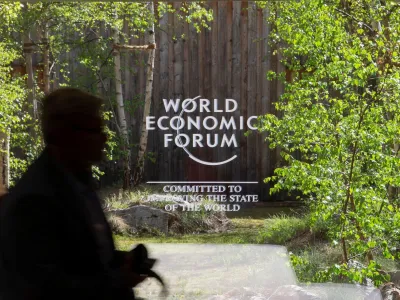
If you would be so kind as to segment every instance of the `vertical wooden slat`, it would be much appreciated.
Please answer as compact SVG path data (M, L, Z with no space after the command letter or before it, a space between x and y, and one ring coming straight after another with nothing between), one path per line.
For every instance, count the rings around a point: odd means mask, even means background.
M153 94L152 96L153 100L152 111L151 115L156 117L156 120L159 116L160 106L162 106L161 102L162 100L160 96L160 49L160 38L161 32L156 26L155 32L155 36L157 48L155 53L154 68ZM157 130L151 130L150 133L152 137L153 141L153 147L151 151L154 153L156 160L154 164L151 164L153 169L152 180L157 180L158 175L160 168L160 158L159 154L162 149L162 144L163 140L159 139L159 135L157 134ZM158 4L156 1L154 4L154 10L156 13L156 24L161 24L158 15Z
M174 76L175 76L173 67L174 57L174 44L172 38L174 31L174 16L172 13L168 13L168 19L169 23L168 30L168 38L169 42L168 47L168 99L173 99L175 95L174 90ZM174 176L175 172L173 158L174 158L173 153L173 146L168 147L167 176L168 180L172 180L176 177ZM172 118L174 114L170 110L169 117ZM173 130L169 130L164 133L169 133L174 134Z
M232 55L233 57L232 48L233 43L232 36L233 24L232 20L233 16L233 5L232 1L228 1L226 9L226 40L227 38L226 47L226 58L225 62L227 67L226 68L226 74L225 79L226 83L225 88L226 89L225 98L232 98L233 93L232 86L233 82L232 81ZM233 169L232 168L233 163L231 162L226 165L226 171L225 176L227 181L232 180L232 173ZM233 148L229 151L225 151L224 157L228 158L238 148ZM231 134L235 134L237 139L239 137L234 130L230 129L228 133ZM229 119L234 114L230 113L226 113L226 118Z
M248 58L248 82L247 89L248 87L247 109L248 109L247 114L248 117L255 115L257 115L256 107L257 95L257 67L256 62L257 58L256 43L256 15L255 2L249 2L248 33L248 45L249 49ZM247 180L252 181L256 180L256 160L255 162L256 154L256 133L252 132L247 138ZM253 185L248 185L247 187L249 192L253 193L253 189L257 186Z
M255 115L261 115L263 114L261 101L262 93L263 74L262 73L262 42L263 44L262 35L262 29L263 21L262 9L256 7L256 24L257 28L256 45L257 58L256 62L257 74L257 80L256 107L256 111ZM255 178L259 183L258 187L262 187L261 183L263 179L261 175L261 172L264 167L262 164L262 160L261 158L263 154L262 151L262 135L257 131L253 133L257 134L256 135L256 159L255 157L256 165L256 174ZM260 193L260 189L257 191Z
M219 81L218 58L218 49L219 45L218 34L218 1L212 1L211 6L213 13L213 17L211 35L211 62L212 60L211 67L211 92L210 99L213 103L214 99L218 98L218 85ZM212 156L211 161L218 161L219 157L218 156L218 148L212 148ZM218 172L219 168L214 166L214 172L216 172L218 178ZM218 118L218 113L212 112L213 116ZM207 131L208 134L212 134L215 132Z
M199 78L200 75L200 70L202 67L200 64L200 53L203 49L201 47L199 52L200 36L196 31L195 27L190 25L189 36L189 76L189 97L195 97L202 94L202 86L200 89L200 83L203 79Z
M198 57L199 61L199 95L201 95L201 98L206 98L207 91L206 90L209 80L207 71L208 61L207 52L208 54L208 49L207 45L208 45L207 39L209 31L203 29L199 35L199 53ZM198 165L198 175L199 180L205 180L205 169L203 165ZM200 148L195 152L201 157L206 158L204 149ZM204 113L199 112L200 119L204 117ZM202 134L204 131L201 129L199 132Z
M169 14L165 14L160 20L160 24L161 28L159 36L159 53L160 61L159 65L160 89L160 96L159 98L160 104L157 118L166 115L165 111L164 106L162 101L169 98L169 68L168 64L169 58L169 45L168 26ZM167 172L168 172L169 163L168 158L169 153L168 148L164 148L164 134L165 132L161 130L157 130L159 142L158 149L159 152L158 157L159 162L158 167L159 175L158 180L169 180Z
M205 78L204 69L205 61L204 57L205 47L205 30L207 29L202 29L201 33L197 36L199 36L198 43L199 45L198 54L199 72L198 70L199 82L199 90L198 92L203 98L205 94L204 89L204 84Z
M130 78L131 76L129 68L130 66L130 53L124 53L123 58L124 56L124 64L123 68L124 74L124 83L123 81L124 89L124 95L125 99L130 99ZM123 31L127 36L127 38L123 40L125 44L129 44L130 42L129 36L130 32L128 25L128 21L124 19L124 24Z
M241 56L242 51L241 44L241 2L235 0L233 3L232 36L232 98L238 102L239 106L234 115L235 120L238 121L241 114L242 114L240 105L241 101L241 78L240 74L242 69L241 62ZM232 154L238 156L232 163L232 181L239 181L241 174L240 170L241 164L241 146L243 142L243 138L240 129L234 131L239 144L239 147L235 149Z
M156 49L154 53L153 84L152 82L151 102L149 116L154 116L157 109L158 104L155 98L155 82L157 82L159 78L158 75L157 61L158 57L158 49ZM157 159L154 163L148 159L145 159L145 164L143 178L145 182L149 180L154 180L157 175L156 172L158 162ZM155 154L158 143L156 139L156 135L153 130L149 130L147 140L148 140L147 151L150 155L150 153ZM158 22L157 3L155 0L153 4L154 12L155 23L154 30L155 30L154 35L154 41L157 45L158 40L157 39L158 32L157 27ZM145 43L150 43L149 38ZM146 79L147 77L147 71L146 72ZM151 36L148 34L148 38ZM145 63L148 63L147 59ZM147 64L145 68L147 69ZM159 89L159 86L156 87Z
M219 48L218 39L218 2L216 1L212 1L211 3L211 7L213 11L213 20L211 26L211 74L212 78L211 87L211 94L213 98L215 98L217 94L218 84L217 86L218 80L218 46Z
M217 55L218 63L217 61L218 78L216 98L218 99L219 109L223 109L225 106L225 99L228 98L227 91L227 60L227 30L228 32L227 23L226 12L227 8L226 6L226 2L222 1L218 1L218 29L217 33L218 37ZM222 161L229 158L225 156L229 153L230 148L225 147L223 148L218 145L217 150L217 161ZM228 165L224 164L217 167L218 169L218 179L226 182L227 170L227 166ZM219 135L220 139L220 144L223 134L226 134L228 138L232 133L225 130L220 130L216 131ZM229 114L222 112L220 112L215 115L219 121L223 116L227 116Z
M208 59L207 54L208 46L207 38L209 31L207 30L203 30L199 35L199 95L201 95L201 98L206 98L207 90L207 84L209 80L207 74ZM199 180L204 180L205 176L205 169L203 165L198 165L198 175ZM205 152L203 148L201 148L195 153L201 157L205 158ZM200 118L203 118L203 113L199 112ZM201 128L199 133L203 135L203 131Z
M200 51L202 54L202 47L199 52L200 36L192 24L189 31L190 36L189 39L189 49L190 69L189 80L190 84L189 89L189 94L191 98L195 97L202 94L200 91L200 84L201 78L199 78L200 70L203 66L199 66ZM188 163L188 168L189 176L186 178L191 181L195 181L200 179L200 165L196 162L192 160L188 157L185 158ZM198 131L194 129L193 133L198 133ZM198 111L196 115L201 115Z
M241 114L246 121L248 113L247 111L248 91L248 28L248 2L241 2L241 19L240 23L241 31L241 67L242 65L241 74L241 85L240 106ZM244 181L247 180L247 141L245 137L242 140L240 152L240 172L241 174L240 179ZM246 191L247 186L245 186L243 192L247 192Z
M190 39L189 24L185 21L184 28L184 38L182 42L183 42L183 96L185 99L191 96L189 92L190 90L190 84L192 83L190 80L190 66L189 53Z
M268 41L269 34L270 30L270 26L267 21L267 19L269 16L269 12L267 8L263 9L262 30L262 78L260 82L262 88L261 107L262 113L265 114L270 112L270 95L271 81L266 79L266 75L271 66L270 53L270 49ZM266 134L262 134L263 142L261 148L261 175L262 179L272 175L273 171L269 162L271 157L269 147L269 143L263 140L266 138ZM261 200L266 201L270 198L269 191L266 184L263 184L262 192L262 196Z
M174 13L174 24L175 32L177 39L174 43L173 49L174 53L173 74L174 72L174 99L179 99L183 100L183 93L184 71L184 55L182 37L183 29L182 31L182 26L177 17ZM185 171L183 167L183 156L185 152L181 147L174 147L173 160L174 158L174 168L175 170L174 175L176 180L183 180L180 177ZM174 1L174 7L177 11L181 4Z
M202 36L203 40L202 39L202 43L204 43L203 54L199 59L203 58L203 65L201 69L203 72L203 98L212 99L212 78L211 74L212 68L212 45L211 41L212 37L212 31L206 30ZM211 172L215 172L214 168L203 165L199 166L200 172L200 180L211 180L213 174ZM207 161L212 161L213 157L211 150L205 147L198 149L197 153L203 159ZM204 136L208 133L203 127L200 133ZM200 114L200 115L203 120L208 114L204 112Z
M191 97L190 92L190 86L192 83L190 80L190 66L189 53L190 39L189 24L186 22L184 22L184 36L182 41L183 51L183 77L182 96L182 100ZM181 176L180 180L187 180L188 177L191 171L189 166L192 166L191 162L188 161L189 157L183 151L183 149L180 149L181 158L179 163ZM188 135L192 134L186 130L185 131Z

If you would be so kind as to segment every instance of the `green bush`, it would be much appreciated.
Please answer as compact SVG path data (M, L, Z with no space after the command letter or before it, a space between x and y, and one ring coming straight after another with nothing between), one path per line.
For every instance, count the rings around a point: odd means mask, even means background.
M298 218L283 215L279 216L275 216L269 219L265 219L265 227L259 233L259 239L261 243L267 243L274 244L283 245L298 234L299 232L303 232L309 228L309 223L307 218Z
M319 281L315 275L327 268L328 266L337 264L341 259L341 251L339 247L333 247L327 243L326 244L313 247L307 247L307 248L295 251L295 253L290 252L291 262L297 277L299 281L304 282L314 282Z

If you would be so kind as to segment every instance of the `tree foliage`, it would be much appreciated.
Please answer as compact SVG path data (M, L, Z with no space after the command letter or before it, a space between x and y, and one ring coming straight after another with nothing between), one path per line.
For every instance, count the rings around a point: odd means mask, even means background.
M39 134L32 135L27 132L39 132L38 120L29 115L29 105L27 98L26 77L21 74L12 74L11 64L24 66L23 37L26 32L30 33L35 58L38 63L35 76L35 93L38 100L44 95L42 85L38 80L39 73L43 68L44 49L49 49L50 72L51 86L66 85L76 87L102 96L106 100L104 117L108 125L106 129L108 136L107 153L110 160L118 161L124 154L121 145L123 143L115 112L115 87L111 83L115 75L113 71L114 65L112 57L113 43L112 36L108 33L116 27L120 33L121 41L128 44L130 39L143 35L151 23L157 21L166 13L176 14L181 23L186 22L191 23L199 31L203 28L208 28L208 23L212 18L212 10L205 8L201 1L188 4L176 9L165 3L159 3L157 14L150 13L147 2L50 2L44 1L35 3L19 2L8 2L0 3L0 90L0 130L10 128L12 133L11 138L11 173L13 181L17 180L29 163L40 153L43 143ZM126 108L128 113L141 107L143 102L139 94L136 99L126 99ZM48 44L44 43L41 37L45 31L49 34ZM145 62L136 61L138 67L144 67ZM133 53L123 53L123 58L129 58ZM121 66L122 71L133 66ZM159 30L166 30L155 23ZM96 174L101 175L100 169L96 169Z
M338 264L316 275L316 280L331 280L336 276L360 282L368 277L379 283L384 279L373 255L382 255L393 260L398 257L396 250L399 246L400 200L396 190L400 185L400 161L398 153L400 140L400 57L399 53L400 23L399 4L387 1L330 1L306 0L287 3L282 2L268 3L272 28L271 43L286 68L293 71L293 78L287 82L284 75L269 71L269 79L277 78L284 81L285 91L275 106L283 117L270 114L263 117L261 130L268 132L268 138L271 148L279 147L286 165L275 170L274 176L267 178L265 182L274 182L271 192L283 190L300 191L311 208L314 220L323 220L329 224L331 240L342 247L343 257L342 264ZM296 150L301 153L301 159L296 159L293 154ZM354 267L354 260L361 262L364 267Z

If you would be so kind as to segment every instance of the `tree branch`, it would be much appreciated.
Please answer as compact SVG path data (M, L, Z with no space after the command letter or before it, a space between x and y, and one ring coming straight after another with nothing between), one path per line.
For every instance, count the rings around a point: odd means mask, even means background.
M121 134L121 130L116 119L116 114L113 108L113 106L110 98L107 93L107 98L109 102L110 106L111 111L112 110L114 121L115 124L119 135ZM103 80L100 74L100 72L98 72L98 77L101 83L103 88L106 93L108 92L105 85Z
M156 44L154 43L146 45L129 45L113 44L113 49L118 50L125 50L129 51L140 50L151 50L156 49Z
M336 8L333 8L337 11L348 17L349 17L354 20L361 24L365 27L369 29L371 32L375 32L375 30L371 27L358 19L346 12Z

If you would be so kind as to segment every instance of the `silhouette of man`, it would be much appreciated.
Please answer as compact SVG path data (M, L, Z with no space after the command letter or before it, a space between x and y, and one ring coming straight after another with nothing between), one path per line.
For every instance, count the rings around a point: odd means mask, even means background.
M101 160L106 140L101 115L102 99L73 88L60 88L43 99L42 130L46 147L42 154L29 168L19 181L2 200L0 204L0 288L1 300L28 299L95 299L134 299L132 288L145 279L138 274L132 273L130 256L125 252L115 250L110 228L105 217L98 198L91 186L91 166Z

